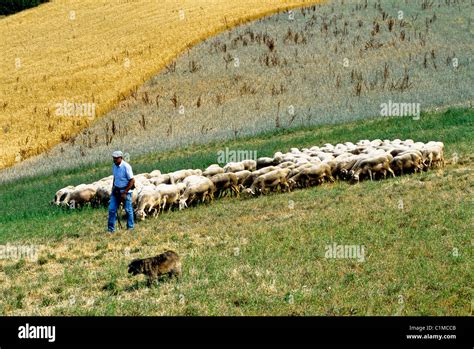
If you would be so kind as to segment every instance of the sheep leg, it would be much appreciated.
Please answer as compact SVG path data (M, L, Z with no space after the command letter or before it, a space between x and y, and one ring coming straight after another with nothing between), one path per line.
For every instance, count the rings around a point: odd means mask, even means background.
M146 210L148 214L148 216L153 216L154 214L153 206L150 205Z
M165 209L167 200L167 196L165 196L164 199L162 207L163 212Z
M148 204L147 205L144 209L144 211L145 211L150 215L151 212L153 208L153 206Z
M232 189L236 196L237 197L239 197L239 188L237 186L233 185L232 184Z
M393 170L389 167L387 170L392 174L393 178L395 178L395 174Z
M290 187L287 181L286 182L286 178L282 183L285 188L287 191L288 192L290 192Z
M154 217L157 218L159 216L160 212L161 203L160 205L160 203L156 206L155 206L154 210L155 212Z

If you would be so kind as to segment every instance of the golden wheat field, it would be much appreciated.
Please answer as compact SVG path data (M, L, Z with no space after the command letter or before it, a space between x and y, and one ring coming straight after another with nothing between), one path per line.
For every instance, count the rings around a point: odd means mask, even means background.
M222 0L147 0L143 1L121 0L106 1L88 0L59 0L4 18L0 20L0 78L2 84L0 98L0 169L42 152L61 142L69 139L128 95L130 91L158 72L188 48L217 33L248 21L273 13L320 2L313 0L269 0L265 1L241 0L234 2Z

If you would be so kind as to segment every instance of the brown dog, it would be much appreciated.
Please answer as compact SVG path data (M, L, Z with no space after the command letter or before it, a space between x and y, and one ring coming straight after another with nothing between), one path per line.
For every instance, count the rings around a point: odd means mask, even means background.
M128 269L128 273L131 273L133 275L143 274L147 276L148 285L151 285L154 280L158 280L159 277L166 274L170 277L175 276L177 277L181 275L181 264L179 256L173 251L167 251L155 257L142 259L138 259L134 260L129 264Z

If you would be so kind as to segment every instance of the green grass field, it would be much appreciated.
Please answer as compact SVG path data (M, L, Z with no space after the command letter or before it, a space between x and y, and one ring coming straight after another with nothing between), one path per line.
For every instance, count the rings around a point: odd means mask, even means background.
M179 212L171 212L138 224L133 234L121 231L112 236L105 234L107 209L62 210L48 205L57 189L67 185L85 183L109 175L111 165L107 162L78 170L59 172L51 176L25 179L0 186L0 244L36 244L42 246L38 261L0 259L0 313L7 315L89 314L94 315L438 315L467 315L471 313L472 285L472 254L474 167L474 111L454 108L442 113L423 114L418 122L409 118L390 118L275 132L253 138L239 139L225 143L191 147L161 154L155 154L131 160L135 174L158 168L164 172L184 168L202 168L216 161L216 153L224 148L257 150L259 156L271 155L275 150L364 139L411 138L417 141L439 140L445 142L447 168L386 180L349 185L343 182L287 193L249 199L227 198ZM183 258L183 276L179 281L173 280L148 288L143 277L128 276L126 267L130 260L158 254L169 248L177 251ZM325 245L364 245L365 260L325 258ZM451 161L455 154L460 159L456 162Z

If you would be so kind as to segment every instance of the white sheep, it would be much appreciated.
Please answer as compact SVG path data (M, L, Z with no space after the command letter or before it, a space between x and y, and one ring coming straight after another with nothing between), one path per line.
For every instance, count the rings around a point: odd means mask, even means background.
M211 177L215 175L220 173L224 173L225 171L222 167L217 164L213 164L209 166L208 166L202 174L202 175L207 177Z
M236 172L241 171L246 169L244 164L241 162L230 162L224 166L224 171L225 173L234 172L232 173Z
M246 188L245 192L254 195L257 193L265 194L267 192L272 189L277 189L283 187L289 191L290 187L288 183L287 178L290 172L290 169L286 168L284 169L277 169L263 174L257 177L253 182L250 188Z
M179 200L179 209L181 210L190 205L195 199L200 197L203 203L206 198L213 199L215 188L213 182L209 178L202 176L194 175L186 178L186 188L184 192L181 196Z
M148 186L140 189L138 196L137 203L137 207L135 213L138 219L144 220L147 215L154 211L154 216L157 216L159 214L161 205L161 196L154 186Z
M156 187L156 191L160 192L161 198L161 209L163 212L166 208L166 205L168 205L168 210L169 212L174 204L179 204L179 198L183 193L186 188L186 183L178 183L176 184L161 184Z

